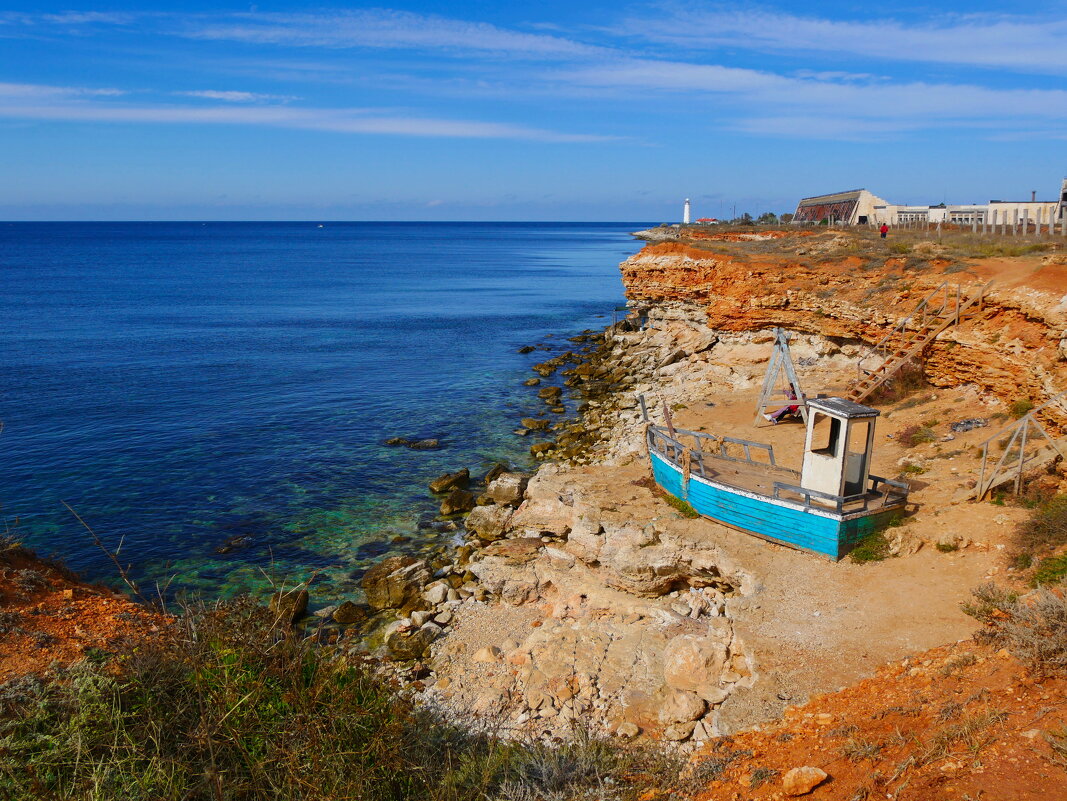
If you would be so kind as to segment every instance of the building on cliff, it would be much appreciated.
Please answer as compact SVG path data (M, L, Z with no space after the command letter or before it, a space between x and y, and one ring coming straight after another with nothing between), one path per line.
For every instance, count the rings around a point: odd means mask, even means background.
M794 224L818 224L826 220L831 224L852 225L864 225L873 224L875 209L879 207L885 208L889 203L864 189L803 198L799 203L793 218Z
M1038 201L1033 191L1030 200L1018 201L992 200L985 204L948 205L944 203L933 205L891 204L863 189L804 198L799 203L792 222L799 224L819 224L825 221L837 225L854 225L951 224L987 229L1028 227L1047 228L1057 225L1067 232L1067 179L1063 180L1057 200Z

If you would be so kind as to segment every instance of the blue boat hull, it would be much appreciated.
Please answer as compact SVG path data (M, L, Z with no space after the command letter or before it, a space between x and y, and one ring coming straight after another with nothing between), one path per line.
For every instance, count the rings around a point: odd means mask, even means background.
M786 500L767 497L692 475L687 483L683 481L682 471L655 452L651 452L651 459L655 481L669 493L688 502L698 513L711 519L781 543L824 555L836 560L846 555L856 543L900 513L900 506L852 514L840 514L826 510L816 509Z

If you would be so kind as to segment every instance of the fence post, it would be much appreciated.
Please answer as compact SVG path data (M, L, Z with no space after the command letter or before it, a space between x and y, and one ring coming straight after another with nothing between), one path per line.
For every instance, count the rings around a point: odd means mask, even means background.
M1013 209L1012 218L1012 226L1011 235L1013 236L1017 235L1018 229L1019 215L1019 211L1018 207Z

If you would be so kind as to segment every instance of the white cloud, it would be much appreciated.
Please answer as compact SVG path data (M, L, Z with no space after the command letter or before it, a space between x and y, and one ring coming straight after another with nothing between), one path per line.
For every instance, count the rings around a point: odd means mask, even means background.
M820 52L834 55L849 54L892 61L940 63L1007 68L1025 72L1060 73L1067 71L1067 18L1042 19L988 15L947 16L916 24L906 24L878 14L869 22L838 20L762 11L717 10L705 11L679 6L671 12L631 19L622 27L628 35L696 50L720 47L782 53Z
M257 93L244 91L196 90L184 91L174 92L175 95L238 103L251 103L280 101L284 102L298 99L292 96Z
M123 90L108 88L92 88L55 86L35 84L0 83L0 98L26 98L31 99L48 98L103 97L111 97L126 94Z
M47 96L4 95L0 84L0 118L58 121L115 123L176 124L219 124L261 126L353 134L370 134L452 138L505 139L562 143L602 142L611 137L559 132L545 129L502 123L409 116L383 115L376 109L297 108L290 106L191 106L139 105L96 101L48 102ZM33 102L25 102L28 96Z
M473 22L392 10L377 9L314 14L266 13L233 15L220 20L192 20L187 28L178 32L188 37L268 44L338 48L413 49L423 50L430 49L503 54L515 56L551 58L584 56L602 52L602 49L552 35L527 33L504 29L487 23Z

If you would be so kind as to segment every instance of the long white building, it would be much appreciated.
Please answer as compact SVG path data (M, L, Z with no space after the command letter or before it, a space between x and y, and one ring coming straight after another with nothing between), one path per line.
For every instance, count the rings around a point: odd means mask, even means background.
M1034 192L1030 200L1020 201L993 200L981 205L913 205L891 204L864 189L804 198L798 204L794 217L796 223L818 224L824 221L841 225L871 225L932 224L943 223L986 228L1024 225L1041 227L1062 226L1067 223L1067 179L1063 179L1057 200L1038 201Z

